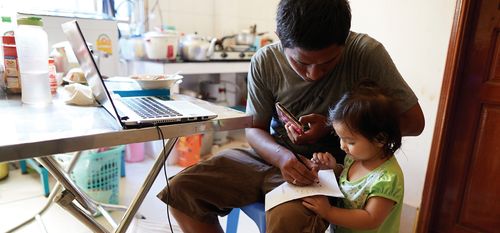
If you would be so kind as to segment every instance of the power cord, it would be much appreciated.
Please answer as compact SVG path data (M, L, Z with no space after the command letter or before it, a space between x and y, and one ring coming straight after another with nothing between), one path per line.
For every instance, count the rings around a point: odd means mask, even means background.
M165 139L162 131L158 125L156 124L153 125L156 127L159 139L163 140L162 141L163 148L162 151L164 158L163 164L164 176L166 181L167 187L167 201L166 199L167 205L167 218L169 226L171 233L174 233L173 228L171 222L169 210L169 202L170 192L169 181L167 173L167 168L166 164L168 156L166 153L165 148Z

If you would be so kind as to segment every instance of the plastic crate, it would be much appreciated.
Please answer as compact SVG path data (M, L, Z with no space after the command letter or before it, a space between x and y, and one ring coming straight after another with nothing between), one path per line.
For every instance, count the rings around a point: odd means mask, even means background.
M104 151L98 151L92 150L83 152L79 160L71 173L72 180L85 192L96 201L112 204L118 204L119 200L119 185L121 170L122 156L124 152L125 146L121 144L121 146L112 147Z

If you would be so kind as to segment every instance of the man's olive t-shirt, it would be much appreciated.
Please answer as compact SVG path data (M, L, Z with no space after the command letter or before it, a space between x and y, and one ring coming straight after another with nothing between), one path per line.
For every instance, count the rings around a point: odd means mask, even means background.
M298 118L311 113L317 113L327 116L329 108L333 107L343 94L352 88L362 79L370 79L376 82L381 86L389 89L398 100L400 111L404 112L408 110L418 102L417 97L401 76L389 55L382 44L365 34L351 32L347 38L343 54L338 64L322 79L312 82L304 81L290 66L285 55L281 43L275 43L262 48L253 56L248 76L248 96L246 113L252 115L254 122L269 123L271 134L277 139L278 143L283 144L279 135L285 135L281 138L287 138L285 129L277 117L275 107L275 102L280 102ZM323 152L327 151L336 154L341 153L335 137L330 136L312 145L294 146L295 151L309 157L315 152Z

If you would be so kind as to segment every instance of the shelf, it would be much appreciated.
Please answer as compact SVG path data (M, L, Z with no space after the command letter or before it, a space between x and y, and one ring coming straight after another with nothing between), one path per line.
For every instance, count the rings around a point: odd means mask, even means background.
M146 61L137 61L127 61L129 70L128 73L131 74L150 73L148 74L159 73L174 73L181 70L181 73L186 75L193 74L209 74L232 73L247 73L250 65L250 61L245 61L215 62L184 62L174 63L166 62Z

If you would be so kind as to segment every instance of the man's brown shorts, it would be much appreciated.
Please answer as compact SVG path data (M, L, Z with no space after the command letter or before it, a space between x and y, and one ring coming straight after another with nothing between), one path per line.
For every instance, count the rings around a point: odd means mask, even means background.
M253 149L231 149L223 151L209 159L187 168L169 180L168 186L158 194L158 198L169 205L193 218L205 223L218 224L218 216L225 216L235 207L239 207L259 201L263 202L266 193L284 182L279 169L266 163ZM303 229L296 232L324 232L327 227L326 222L307 209L297 200L274 208L266 213L268 232L294 232L292 231L272 231L273 228L277 229L288 228L280 225L285 224L296 229ZM288 223L282 222L283 217ZM300 223L304 226L294 226Z

